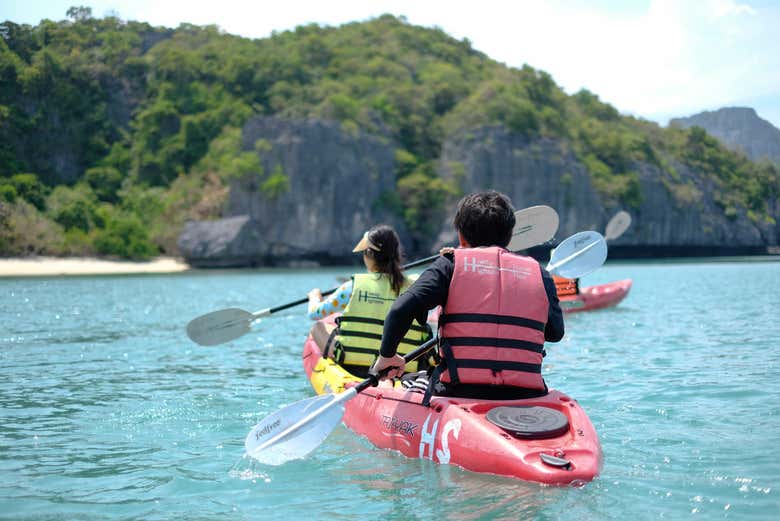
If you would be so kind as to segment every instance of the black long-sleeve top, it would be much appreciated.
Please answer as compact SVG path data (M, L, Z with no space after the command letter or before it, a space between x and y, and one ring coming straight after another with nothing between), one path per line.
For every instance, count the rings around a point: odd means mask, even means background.
M408 330L414 318L423 325L427 320L427 312L438 305L445 306L454 270L454 260L452 255L442 255L427 270L423 272L415 283L395 301L385 320L380 352L383 357L393 357L396 353L398 344ZM564 337L564 322L554 282L549 273L540 265L542 277L549 303L548 319L545 328L545 341L556 342Z

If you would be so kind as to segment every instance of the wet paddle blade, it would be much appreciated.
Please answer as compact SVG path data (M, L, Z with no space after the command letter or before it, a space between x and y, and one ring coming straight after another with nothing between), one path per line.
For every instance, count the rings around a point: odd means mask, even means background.
M579 278L593 271L603 265L607 256L607 247L605 239L600 233L593 231L585 231L572 235L556 247L546 268L548 272L567 278Z
M625 211L619 211L608 223L605 232L605 239L607 241L616 239L622 235L627 230L631 223L631 217L629 213Z
M244 310L237 308L228 308L203 315L194 319L187 324L186 330L190 339L203 346L211 346L221 344L240 337L250 331L250 326L256 316Z
M516 222L509 245L506 247L510 251L518 251L542 244L550 240L554 236L558 229L559 223L559 218L557 213L553 208L543 205L531 207L515 212L515 216Z
M270 415L257 424L246 437L245 444L246 454L260 462L269 465L279 465L291 460L303 458L321 444L322 442L341 421L344 413L344 394L350 391L338 395L326 394L302 400L289 405ZM350 397L357 393L352 392Z

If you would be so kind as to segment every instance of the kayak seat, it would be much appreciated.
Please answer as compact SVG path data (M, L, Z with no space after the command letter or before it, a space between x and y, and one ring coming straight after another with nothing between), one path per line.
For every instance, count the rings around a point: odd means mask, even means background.
M429 382L427 371L421 371L419 372L406 374L401 378L401 382L403 389L412 392L420 393L424 394L428 388Z
M569 428L568 418L558 410L547 407L537 406L502 406L491 409L486 415L487 420L517 438L524 439L542 439L558 437L568 432Z

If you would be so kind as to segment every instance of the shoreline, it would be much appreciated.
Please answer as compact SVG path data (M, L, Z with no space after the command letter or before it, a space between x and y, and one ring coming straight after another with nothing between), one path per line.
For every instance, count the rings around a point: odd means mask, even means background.
M189 265L174 257L159 257L149 261L140 262L128 261L115 261L89 257L55 257L37 256L32 257L0 258L0 278L13 277L62 276L95 275L146 274L157 274L182 272L191 269Z

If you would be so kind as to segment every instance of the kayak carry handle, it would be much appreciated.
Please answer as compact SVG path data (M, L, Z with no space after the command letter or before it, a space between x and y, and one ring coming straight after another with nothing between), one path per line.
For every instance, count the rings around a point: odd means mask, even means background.
M566 470L571 470L571 462L564 458L554 456L544 453L540 453L539 455L542 462L548 465L552 466Z

